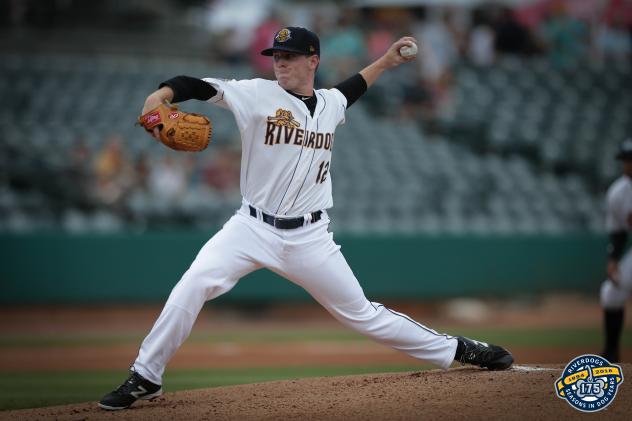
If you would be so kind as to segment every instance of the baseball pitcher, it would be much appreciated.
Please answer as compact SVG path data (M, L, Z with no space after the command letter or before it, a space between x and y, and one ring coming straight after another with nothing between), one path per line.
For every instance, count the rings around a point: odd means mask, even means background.
M261 268L268 268L302 287L342 324L383 344L445 369L455 360L494 370L507 369L513 362L513 356L501 347L437 332L398 312L368 300L328 229L329 219L327 210L333 206L331 169L336 127L344 123L346 110L355 103L383 72L415 58L416 39L404 37L395 42L381 58L331 89L314 89L314 79L320 60L320 43L316 34L301 27L285 27L275 34L272 47L260 52L272 59L276 80L253 79L249 80L198 79L180 75L164 82L147 99L141 114L152 124L143 124L155 137L169 143L177 136L178 128L169 127L170 134L161 133L165 126L156 122L160 119L179 118L178 111L156 110L165 102L176 103L192 99L207 101L233 112L242 140L240 188L243 199L242 205L223 227L202 248L193 262L172 291L157 321L143 342L128 379L117 389L103 397L99 404L101 408L112 410L128 408L138 399L151 399L162 394L162 377L167 363L188 336L203 304L231 290L241 277ZM193 127L186 130L202 133L201 138L208 142L208 131Z

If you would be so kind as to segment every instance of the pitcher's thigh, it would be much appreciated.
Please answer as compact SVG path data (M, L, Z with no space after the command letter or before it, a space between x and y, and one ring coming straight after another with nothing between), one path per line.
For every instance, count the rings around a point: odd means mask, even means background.
M204 245L189 268L174 288L169 298L169 303L183 306L187 306L194 302L201 303L212 299L232 289L240 278L261 267L261 263L256 258L261 242L255 240L255 234L244 224L236 220L235 216Z
M293 265L289 268L290 272L284 274L289 279L303 288L325 308L354 306L363 307L367 301L363 290L344 257L340 251L336 251L325 259L311 264L303 262L299 265Z

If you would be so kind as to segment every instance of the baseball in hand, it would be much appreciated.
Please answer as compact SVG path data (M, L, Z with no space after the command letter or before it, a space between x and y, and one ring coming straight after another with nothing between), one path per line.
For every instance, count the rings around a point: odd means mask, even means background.
M418 48L416 44L411 42L410 46L405 45L400 48L399 51L400 55L405 58L410 57L416 56L417 52L418 52Z

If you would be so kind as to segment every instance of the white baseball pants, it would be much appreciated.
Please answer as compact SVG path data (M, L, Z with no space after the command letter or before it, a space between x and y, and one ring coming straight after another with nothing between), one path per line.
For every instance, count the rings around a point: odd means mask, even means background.
M602 283L600 294L600 301L603 308L611 310L622 309L625 307L626 301L632 290L632 250L628 250L619 263L619 274L618 285L614 284L611 280L607 279Z
M153 383L162 384L162 376L168 362L190 333L193 325L205 302L217 297L233 288L240 278L255 270L266 267L302 287L342 324L381 343L446 369L453 361L457 346L457 338L435 332L406 316L389 309L381 304L368 301L362 289L328 230L329 220L325 212L320 221L295 229L281 230L249 215L248 205L244 206L204 245L189 268L172 291L159 317L141 347L133 369Z

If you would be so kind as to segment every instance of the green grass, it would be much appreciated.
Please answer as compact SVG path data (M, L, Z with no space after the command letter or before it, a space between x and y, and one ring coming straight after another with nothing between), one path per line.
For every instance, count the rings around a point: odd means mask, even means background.
M96 403L103 395L117 387L128 376L124 371L74 371L70 372L0 372L0 410L28 408L92 401ZM386 372L417 371L432 368L428 365L412 364L408 365L355 366L351 367L336 366L278 367L266 367L242 369L209 369L187 370L167 370L164 379L165 391L170 392L176 391L278 380L323 376L332 376Z

